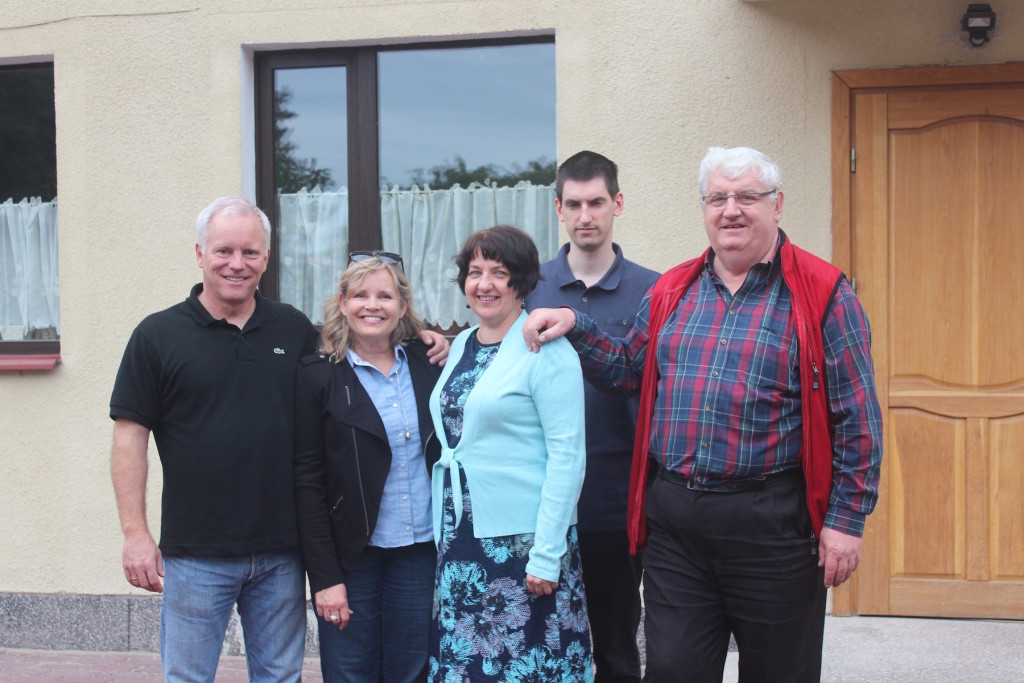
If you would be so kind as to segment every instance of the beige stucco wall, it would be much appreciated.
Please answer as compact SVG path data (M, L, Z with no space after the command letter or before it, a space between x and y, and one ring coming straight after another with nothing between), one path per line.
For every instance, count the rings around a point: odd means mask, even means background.
M62 363L53 373L0 374L0 592L127 593L120 566L121 539L108 470L111 424L106 410L113 378L130 330L144 315L181 300L200 275L194 262L192 220L212 196L252 189L251 53L260 47L325 45L510 33L554 32L556 39L559 156L587 147L602 151L619 163L627 210L617 225L617 238L632 259L662 270L705 247L695 185L696 165L708 144L751 145L773 155L782 166L787 196L783 224L798 243L826 257L830 255L830 70L837 69L1024 61L1024 2L994 2L999 27L989 47L968 48L958 27L967 2L947 0L776 0L753 3L731 0L641 2L598 0L358 0L308 3L295 0L161 0L95 3L85 0L0 1L0 64L48 55L55 63L60 220ZM159 473L151 477L151 514L159 509Z

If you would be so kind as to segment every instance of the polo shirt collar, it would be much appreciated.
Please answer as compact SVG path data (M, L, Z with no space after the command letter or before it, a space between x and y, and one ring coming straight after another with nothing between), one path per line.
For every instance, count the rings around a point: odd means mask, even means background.
M615 259L602 278L591 287L600 288L610 292L616 290L620 283L622 277L624 258L620 246L613 242L613 248L615 255ZM572 272L568 264L567 256L572 243L567 242L561 247L555 260L554 280L558 287L562 288L573 285L580 280Z
M186 302L193 317L199 325L206 327L219 323L220 319L215 319L201 303L199 297L203 290L203 282L194 285ZM267 304L267 300L257 291L255 295L256 306L252 315L246 323L243 329L251 329L269 321L276 319L277 315L273 308Z

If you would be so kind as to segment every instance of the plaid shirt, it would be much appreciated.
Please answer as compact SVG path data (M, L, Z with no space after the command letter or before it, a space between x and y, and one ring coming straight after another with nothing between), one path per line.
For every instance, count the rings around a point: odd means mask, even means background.
M708 486L732 478L748 478L798 467L802 442L800 381L797 343L790 317L790 293L784 285L778 254L773 262L755 265L734 295L713 272L710 261L682 299L656 340L659 376L649 452L662 466ZM833 433L833 487L825 526L859 536L876 499L881 447L881 414L874 388L868 321L848 282L843 278L822 328L825 351L825 381ZM631 394L639 390L649 342L649 293L642 303L632 329L624 339L613 339L601 333L592 319L579 313L573 330L567 335L579 352L586 376L597 384Z

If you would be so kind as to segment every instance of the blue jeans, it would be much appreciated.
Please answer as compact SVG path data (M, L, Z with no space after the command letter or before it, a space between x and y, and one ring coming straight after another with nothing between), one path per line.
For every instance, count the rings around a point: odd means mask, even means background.
M418 683L426 680L426 674L437 551L433 541L396 548L366 547L355 568L347 573L345 586L352 616L346 628L341 630L330 622L318 617L321 667L325 683Z
M250 681L300 681L303 661L306 618L304 576L298 549L234 557L206 557L176 556L164 557L165 581L161 613L160 646L165 681L213 682L223 645L226 629L233 607L237 603L242 626Z

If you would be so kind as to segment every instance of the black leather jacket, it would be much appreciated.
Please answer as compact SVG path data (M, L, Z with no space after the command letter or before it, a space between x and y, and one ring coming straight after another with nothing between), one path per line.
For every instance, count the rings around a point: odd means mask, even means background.
M299 536L303 560L313 594L328 587L345 582L345 573L356 565L374 530L385 483L390 469L392 455L383 423L371 399L347 361L333 363L324 355L314 354L301 359L296 381L294 477ZM426 355L427 346L415 340L405 347L415 396L419 427L428 475L440 455L440 444L435 434L429 410L429 397L441 370L428 362Z

